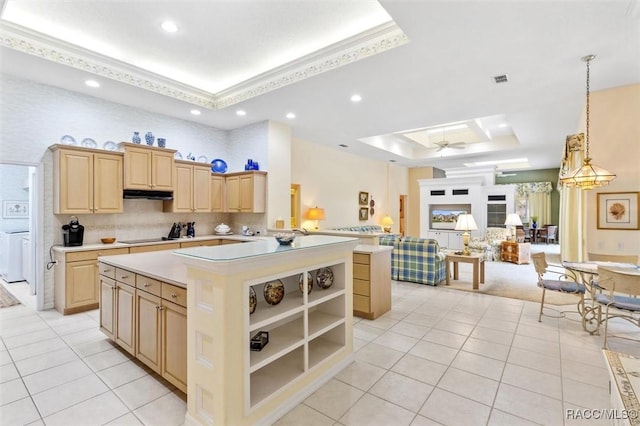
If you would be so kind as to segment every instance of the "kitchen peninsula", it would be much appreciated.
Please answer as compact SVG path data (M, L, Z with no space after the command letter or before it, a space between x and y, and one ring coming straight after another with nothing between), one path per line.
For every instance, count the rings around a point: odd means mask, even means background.
M124 272L130 281L133 274L145 288L136 288L134 292L143 293L159 283L159 294L156 298L158 315L169 312L184 297L175 289L186 290L185 311L186 326L188 411L185 424L227 424L242 425L272 423L336 374L352 360L352 254L358 239L329 236L306 236L297 238L291 246L281 246L271 237L254 238L251 243L223 246L206 246L142 254L100 257L100 269L111 267ZM252 337L268 332L268 342L260 351L250 350ZM141 329L139 320L133 320L132 336L125 336L136 345L136 333L148 340L148 334ZM176 347L165 347L161 352L170 357ZM161 337L171 335L165 330L156 334ZM101 302L101 310L110 306Z

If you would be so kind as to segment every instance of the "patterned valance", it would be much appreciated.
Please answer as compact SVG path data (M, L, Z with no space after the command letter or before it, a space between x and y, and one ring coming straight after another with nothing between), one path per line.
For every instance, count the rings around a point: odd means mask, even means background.
M516 184L516 197L527 197L533 193L545 193L550 194L553 189L552 183L548 181L546 182L536 182L522 183Z

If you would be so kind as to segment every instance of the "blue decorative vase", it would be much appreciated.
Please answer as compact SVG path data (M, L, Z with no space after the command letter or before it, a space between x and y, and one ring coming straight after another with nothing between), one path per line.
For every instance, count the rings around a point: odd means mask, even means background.
M164 138L157 138L158 146L159 147L163 148L166 147L166 139Z
M139 133L140 132L134 132L132 138L132 142L136 144L140 144L141 143L141 139Z
M147 145L151 146L154 144L155 138L152 132L147 132L145 135L145 140Z

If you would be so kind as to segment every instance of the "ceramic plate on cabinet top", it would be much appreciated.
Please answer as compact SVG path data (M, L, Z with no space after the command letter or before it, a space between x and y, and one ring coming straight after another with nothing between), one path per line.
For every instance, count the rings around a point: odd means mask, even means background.
M208 156L202 155L197 158L197 162L208 163L209 161L207 157Z
M211 161L212 166L211 170L216 173L225 173L227 170L227 165L225 161L221 159L215 159Z
M89 148L95 148L97 147L97 143L93 139L89 138L82 139L81 146Z
M174 159L178 160L182 160L183 158L182 154L178 151L174 154Z
M61 139L61 143L67 145L75 145L77 144L75 138L69 135L63 135Z
M112 151L116 150L117 146L114 141L108 141L104 143L103 148L103 149L107 150Z

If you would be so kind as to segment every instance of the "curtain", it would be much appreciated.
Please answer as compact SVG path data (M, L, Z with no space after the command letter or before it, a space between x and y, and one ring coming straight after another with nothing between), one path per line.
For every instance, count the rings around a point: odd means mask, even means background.
M553 224L551 221L551 198L550 193L542 192L534 192L529 195L529 203L530 217L535 216L538 218L538 226L540 227L546 224Z
M571 261L582 261L586 258L583 247L586 247L585 234L585 230L586 219L584 209L586 198L584 191L578 188L566 188L559 180L558 189L560 192L560 205L559 236L561 259ZM567 173L581 166L583 161L584 133L567 136L560 171L560 179Z
M521 183L516 185L516 199L517 209L522 221L531 223L531 217L537 217L537 223L541 226L545 224L550 224L551 216L551 192L553 187L551 182L530 182L528 183Z

